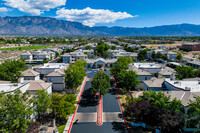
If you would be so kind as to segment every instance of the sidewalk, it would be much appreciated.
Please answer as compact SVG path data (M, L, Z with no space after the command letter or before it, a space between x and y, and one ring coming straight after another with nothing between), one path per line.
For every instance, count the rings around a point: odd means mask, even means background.
M82 83L81 88L81 92L80 90L77 96L77 101L78 101L76 105L75 103L76 108L74 114L70 114L70 115L67 122L64 130L63 133L70 133L71 128L73 124L73 121L77 111L80 99L81 99L81 96L85 86L85 84L87 80L87 76L86 76Z

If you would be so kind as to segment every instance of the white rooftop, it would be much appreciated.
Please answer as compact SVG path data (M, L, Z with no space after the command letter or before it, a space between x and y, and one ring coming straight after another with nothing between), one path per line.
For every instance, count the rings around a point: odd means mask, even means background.
M20 89L22 93L26 92L26 90L22 89L24 87L21 87L28 83L28 81L24 81L24 83L1 83L0 86L0 93L3 92L12 92L17 89L19 88Z
M173 86L179 89L185 90L189 91L188 90L191 92L200 92L200 81L192 81L178 80L171 80L167 78L167 79L164 80Z
M60 69L66 66L66 64L64 63L46 63L41 67L39 68L59 68Z
M134 63L133 65L138 68L160 68L160 66L159 66L154 63Z

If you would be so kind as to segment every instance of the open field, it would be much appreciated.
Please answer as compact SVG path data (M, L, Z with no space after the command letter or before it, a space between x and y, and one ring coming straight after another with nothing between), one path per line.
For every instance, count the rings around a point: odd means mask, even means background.
M166 48L173 47L181 46L182 44L182 42L178 41L177 41L173 44L141 44L142 46L146 46L148 48L156 48L157 50L158 46L165 46Z
M22 47L18 47L8 48L4 48L0 49L1 50L20 50L18 51L23 50L33 50L46 48L49 46L24 46Z

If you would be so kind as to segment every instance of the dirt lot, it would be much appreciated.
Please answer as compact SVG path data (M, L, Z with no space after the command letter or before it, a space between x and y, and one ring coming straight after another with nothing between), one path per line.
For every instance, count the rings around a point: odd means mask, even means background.
M181 46L182 45L182 41L177 41L173 44L141 44L142 46L146 46L148 48L158 48L158 46L165 46L166 48L173 47Z

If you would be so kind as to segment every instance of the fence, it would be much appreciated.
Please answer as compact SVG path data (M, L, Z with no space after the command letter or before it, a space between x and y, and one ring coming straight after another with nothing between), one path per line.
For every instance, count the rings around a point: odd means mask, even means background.
M184 132L200 132L200 129L194 128L183 128Z
M155 133L161 133L159 129L156 129L151 126L147 125L144 123L137 123L131 122L131 126L137 127L141 127L152 130L155 130Z

